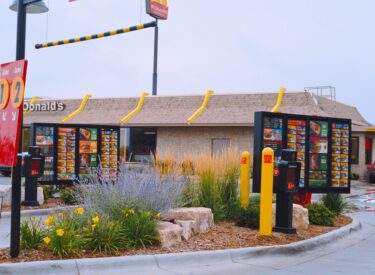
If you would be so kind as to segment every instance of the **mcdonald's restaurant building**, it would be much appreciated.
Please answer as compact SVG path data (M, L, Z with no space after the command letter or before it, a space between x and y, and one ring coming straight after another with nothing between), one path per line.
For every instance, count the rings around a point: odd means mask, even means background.
M229 147L236 147L241 151L253 151L254 111L270 111L277 101L278 93L246 93L242 94L214 94L209 96L207 104L200 114L188 122L187 121L202 105L205 95L157 96L146 96L143 101L138 97L106 98L90 98L85 102L81 99L40 99L33 102L26 100L24 106L24 152L30 142L30 124L35 123L60 123L65 119L70 124L91 124L120 126L120 156L122 160L131 161L150 161L153 153L161 154L168 153L176 156L194 152L205 152L214 153ZM348 118L352 120L352 172L365 176L366 166L375 161L375 127L366 121L355 107L307 92L289 92L284 95L279 112L286 113L332 117Z

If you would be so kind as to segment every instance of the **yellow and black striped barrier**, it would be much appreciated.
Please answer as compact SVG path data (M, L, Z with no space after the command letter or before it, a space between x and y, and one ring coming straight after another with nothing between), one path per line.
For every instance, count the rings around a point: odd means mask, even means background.
M106 37L134 31L154 27L158 26L157 25L156 21L151 22L126 28L119 29L107 32L86 36L81 36L83 37L69 39L51 42L46 43L36 44L35 47L37 49L49 47L62 45L80 42L87 41L89 40L102 38Z

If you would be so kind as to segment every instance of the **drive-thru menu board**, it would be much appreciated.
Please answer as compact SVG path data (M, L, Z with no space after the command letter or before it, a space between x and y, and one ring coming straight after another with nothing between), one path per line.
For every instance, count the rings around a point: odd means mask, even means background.
M301 162L301 172L299 186L301 193L350 193L350 161L349 163L351 132L351 120L346 119L322 117L262 112L255 112L254 146L253 191L260 192L261 158L261 153L264 147L271 147L275 153L275 161L280 161L282 149L289 149L297 152L297 161Z
M31 145L36 145L41 147L42 154L45 155L45 168L44 175L39 180L40 183L47 184L57 184L70 183L79 177L84 177L89 175L92 169L98 167L101 159L102 168L101 171L104 177L108 177L113 180L117 177L119 148L119 127L110 126L90 125L56 124L36 123L31 125Z

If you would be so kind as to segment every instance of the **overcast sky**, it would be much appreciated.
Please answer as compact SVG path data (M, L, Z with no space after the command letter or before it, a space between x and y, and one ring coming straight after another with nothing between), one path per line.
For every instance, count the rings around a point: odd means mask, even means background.
M368 121L375 123L374 99L375 65L375 40L374 36L375 16L375 0L175 0L169 0L169 20L160 22L159 65L159 82L158 95L204 94L207 89L212 89L217 93L256 92L273 92L284 86L291 91L301 91L304 87L330 85L336 87L338 101L356 106ZM90 92L94 97L139 96L143 90L151 93L153 54L153 29L149 29L85 42L37 50L33 47L37 43L64 39L107 31L152 21L151 17L145 14L144 0L80 0L70 3L66 0L44 0L50 7L49 14L27 15L27 28L26 56L29 61L26 95L59 98L76 98ZM14 60L16 44L16 13L7 9L13 0L0 0L0 64Z

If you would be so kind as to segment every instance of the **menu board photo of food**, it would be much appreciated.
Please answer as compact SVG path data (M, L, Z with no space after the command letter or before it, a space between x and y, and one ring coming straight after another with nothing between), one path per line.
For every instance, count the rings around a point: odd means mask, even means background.
M54 172L54 155L53 157L54 151L54 128L52 127L38 126L36 127L35 128L35 145L39 146L41 148L41 152L45 157L45 167L43 175L40 180L43 181L51 181L53 180Z
M287 149L289 149L297 152L297 159L301 164L301 169L299 186L304 188L305 184L305 151L306 129L306 121L302 120L288 120L287 146Z
M76 178L75 171L75 166L76 136L76 128L58 128L58 153L57 180L72 180Z
M325 121L315 121L311 120L310 123L309 154L310 152L309 165L309 183L310 187L322 187L326 186L327 182L328 158L328 128L329 124Z
M80 128L79 131L79 172L81 176L90 174L91 168L97 167L98 140L97 142L98 137L97 128Z
M279 160L281 159L281 155L283 142L282 143L283 133L283 124L282 119L278 118L265 117L264 119L263 130L263 148L267 147L271 147L274 150L275 154L275 160Z
M332 126L332 160L331 158L332 176L331 187L339 187L344 188L348 187L349 181L349 163L348 165L349 157L349 125L347 124L333 123Z
M115 178L117 173L118 163L118 131L114 129L101 129L101 152L100 156L101 158L102 174L106 177Z

